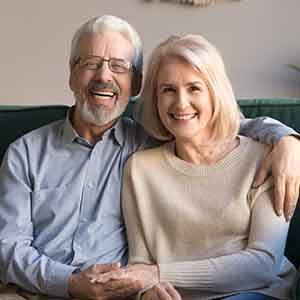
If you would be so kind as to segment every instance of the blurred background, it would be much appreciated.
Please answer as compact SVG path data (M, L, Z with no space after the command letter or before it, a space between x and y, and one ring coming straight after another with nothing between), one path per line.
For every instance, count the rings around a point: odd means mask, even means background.
M68 86L68 78L69 74L68 63L70 45L73 34L78 27L90 17L105 14L111 14L124 18L136 28L141 35L144 43L145 63L153 47L171 34L195 33L204 35L221 51L237 98L267 97L281 97L300 98L300 72L287 66L290 64L300 65L300 27L299 22L300 0L247 0L235 1L203 8L158 1L132 0L90 0L86 1L60 0L45 1L37 0L24 1L16 0L1 0L0 7L0 104L41 104L73 104L73 98Z

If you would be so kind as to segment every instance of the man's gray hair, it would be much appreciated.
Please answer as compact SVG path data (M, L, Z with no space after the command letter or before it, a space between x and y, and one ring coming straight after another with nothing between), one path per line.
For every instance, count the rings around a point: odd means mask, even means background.
M79 52L81 39L87 34L94 33L98 33L100 34L109 31L117 32L124 36L128 40L132 43L135 53L132 63L134 67L136 73L142 74L143 62L143 50L141 38L137 32L129 23L122 19L114 16L108 15L104 15L99 17L95 17L89 20L80 27L75 33L72 40L71 47L70 61L69 62L71 67L75 64L79 57Z

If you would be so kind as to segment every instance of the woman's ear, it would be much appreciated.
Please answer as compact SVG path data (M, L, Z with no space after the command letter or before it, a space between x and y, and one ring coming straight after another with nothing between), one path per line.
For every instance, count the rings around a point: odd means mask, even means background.
M134 97L137 96L140 92L142 87L143 75L142 73L136 73L136 71L133 75L132 82L132 95L130 96Z

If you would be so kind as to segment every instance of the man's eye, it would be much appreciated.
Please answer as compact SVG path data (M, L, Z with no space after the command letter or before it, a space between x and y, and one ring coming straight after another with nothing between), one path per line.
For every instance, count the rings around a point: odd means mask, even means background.
M86 65L87 67L92 68L97 68L98 66L98 64L93 62L87 62Z
M85 61L81 63L82 67L90 69L97 69L98 67L98 63L97 63L93 61Z
M162 88L161 92L164 93L170 93L175 91L176 90L172 87L166 87Z
M110 64L112 69L119 71L126 71L128 69L126 65L124 63L120 62L111 62L111 64Z

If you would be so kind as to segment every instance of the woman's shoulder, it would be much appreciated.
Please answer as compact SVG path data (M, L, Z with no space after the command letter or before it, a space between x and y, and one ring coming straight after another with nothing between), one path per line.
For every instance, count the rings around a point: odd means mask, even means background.
M247 154L252 154L249 158L253 159L255 156L258 160L259 159L265 156L269 151L271 151L271 146L269 145L264 144L260 142L256 141L251 138L244 136L239 136L240 140L240 145L244 150Z
M134 168L134 169L138 168L139 169L148 169L157 167L162 163L163 159L163 154L165 150L169 147L169 143L167 143L160 146L148 149L140 150L132 154L126 163L128 169L130 165L130 169Z
M164 152L164 150L169 143L166 143L159 146L156 146L152 148L150 148L139 150L132 154L131 158L137 160L143 160L154 159L159 156Z

